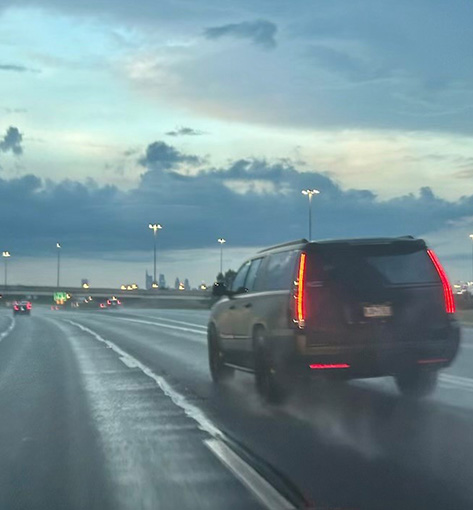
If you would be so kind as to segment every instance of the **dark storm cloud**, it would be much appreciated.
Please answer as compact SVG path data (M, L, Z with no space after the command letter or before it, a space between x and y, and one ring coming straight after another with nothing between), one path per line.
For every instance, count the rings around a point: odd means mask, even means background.
M170 169L178 166L182 164L197 165L200 163L201 159L194 155L187 155L183 154L171 146L162 141L158 141L151 144L147 147L145 155L138 159L139 164L150 169Z
M22 65L10 64L0 64L0 71L4 71L17 72L21 73L24 72L32 72L36 73L40 72L39 70L27 67Z
M174 136L172 137L181 136L198 136L206 134L202 131L193 129L194 128L186 127L181 127L165 133L168 136Z
M0 217L7 217L15 212L15 222L3 222L0 228L0 237L19 254L47 254L58 238L77 255L91 253L133 252L149 247L148 222L157 220L165 226L161 237L162 249L214 247L217 236L223 235L235 246L261 246L306 236L307 226L307 199L300 194L303 188L316 187L322 192L313 201L314 230L317 238L423 234L437 231L473 215L473 196L466 196L456 201L448 201L440 198L429 188L389 200L381 200L370 190L343 189L328 176L318 172L302 172L288 162L276 163L248 158L233 162L224 168L208 168L193 175L181 175L187 164L193 165L196 156L188 156L161 141L149 145L142 158L146 168L137 187L128 191L109 186L102 187L91 181L85 184L72 181L55 182L42 180L32 175L10 180L0 180ZM248 185L242 190L240 183Z
M255 44L268 48L274 48L276 44L275 36L277 31L277 26L273 23L266 20L257 20L252 22L244 22L207 28L204 33L205 37L209 39L219 39L225 37L232 37L251 40Z
M24 152L21 144L23 139L22 135L19 131L18 128L10 126L4 136L0 141L0 152L6 152L10 151L16 155L20 155Z

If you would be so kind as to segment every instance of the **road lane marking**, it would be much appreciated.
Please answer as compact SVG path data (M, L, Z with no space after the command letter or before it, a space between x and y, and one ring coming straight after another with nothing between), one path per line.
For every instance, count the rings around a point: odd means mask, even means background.
M63 319L67 322L88 334L114 351L126 366L139 369L146 375L155 381L164 394L170 398L174 404L183 410L187 416L197 422L198 428L210 435L212 439L202 441L210 450L245 487L249 490L270 510L295 510L295 506L293 505L242 458L224 443L225 435L207 417L202 410L187 401L183 395L173 389L163 377L156 374L148 367L142 363L136 358L126 352L114 343L104 338L94 331L72 320Z
M268 508L274 510L291 510L296 508L285 498L256 471L229 447L223 442L217 439L204 440L206 445L212 452L234 475L238 479Z
M203 335L207 335L206 329L205 331L184 327L150 321L118 317L115 318L119 320L131 322L144 324L162 327L181 331L190 332L196 334Z
M473 379L449 374L441 374L439 377L440 381L443 383L454 385L454 386L473 391Z
M102 337L97 333L83 325L71 320L66 319L64 320L92 336L97 340L101 342L118 354L122 362L131 367L140 369L145 374L156 382L161 389L175 404L183 409L187 415L198 423L200 429L205 431L215 437L223 437L223 433L208 419L200 409L191 404L179 393L172 388L163 377L156 374L148 367L133 356L127 353L114 343Z
M0 341L1 341L10 334L13 329L15 325L15 319L11 317L10 318L11 322L7 329L0 334Z
M144 315L138 315L138 317L142 317L155 320L162 320L178 324L181 324L185 326L190 326L203 329L206 333L207 330L207 326L199 324L191 323L174 319L171 319L163 317L155 317Z

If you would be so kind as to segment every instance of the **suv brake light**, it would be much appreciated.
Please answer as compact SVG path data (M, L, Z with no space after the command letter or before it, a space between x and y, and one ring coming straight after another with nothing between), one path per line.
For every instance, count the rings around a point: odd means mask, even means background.
M304 328L306 320L306 296L305 283L306 261L307 256L305 252L300 254L297 275L297 279L294 285L294 290L293 294L294 300L294 306L293 321L300 329Z
M453 293L452 289L445 271L440 262L434 251L429 249L427 252L429 256L432 261L442 282L444 294L445 306L446 313L451 314L455 313L456 309Z

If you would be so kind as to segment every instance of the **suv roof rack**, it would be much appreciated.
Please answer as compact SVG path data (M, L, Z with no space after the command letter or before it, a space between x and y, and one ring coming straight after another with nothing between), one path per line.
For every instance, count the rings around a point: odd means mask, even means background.
M258 253L261 253L269 251L276 249L290 246L295 245L306 244L310 241L304 238L301 239L284 243L276 245L260 250Z

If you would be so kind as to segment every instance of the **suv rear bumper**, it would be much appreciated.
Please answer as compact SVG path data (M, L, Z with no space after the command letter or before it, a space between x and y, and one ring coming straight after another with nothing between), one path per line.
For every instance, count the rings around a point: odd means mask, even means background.
M416 367L433 368L437 369L449 366L455 358L459 348L460 336L460 329L456 321L452 321L447 336L441 340L423 340L396 342L384 342L380 340L379 344L368 343L352 345L348 343L333 345L312 345L306 347L293 358L293 368L300 373L316 374L325 373L337 373L346 377L373 377L393 374ZM301 337L297 339L300 346Z

